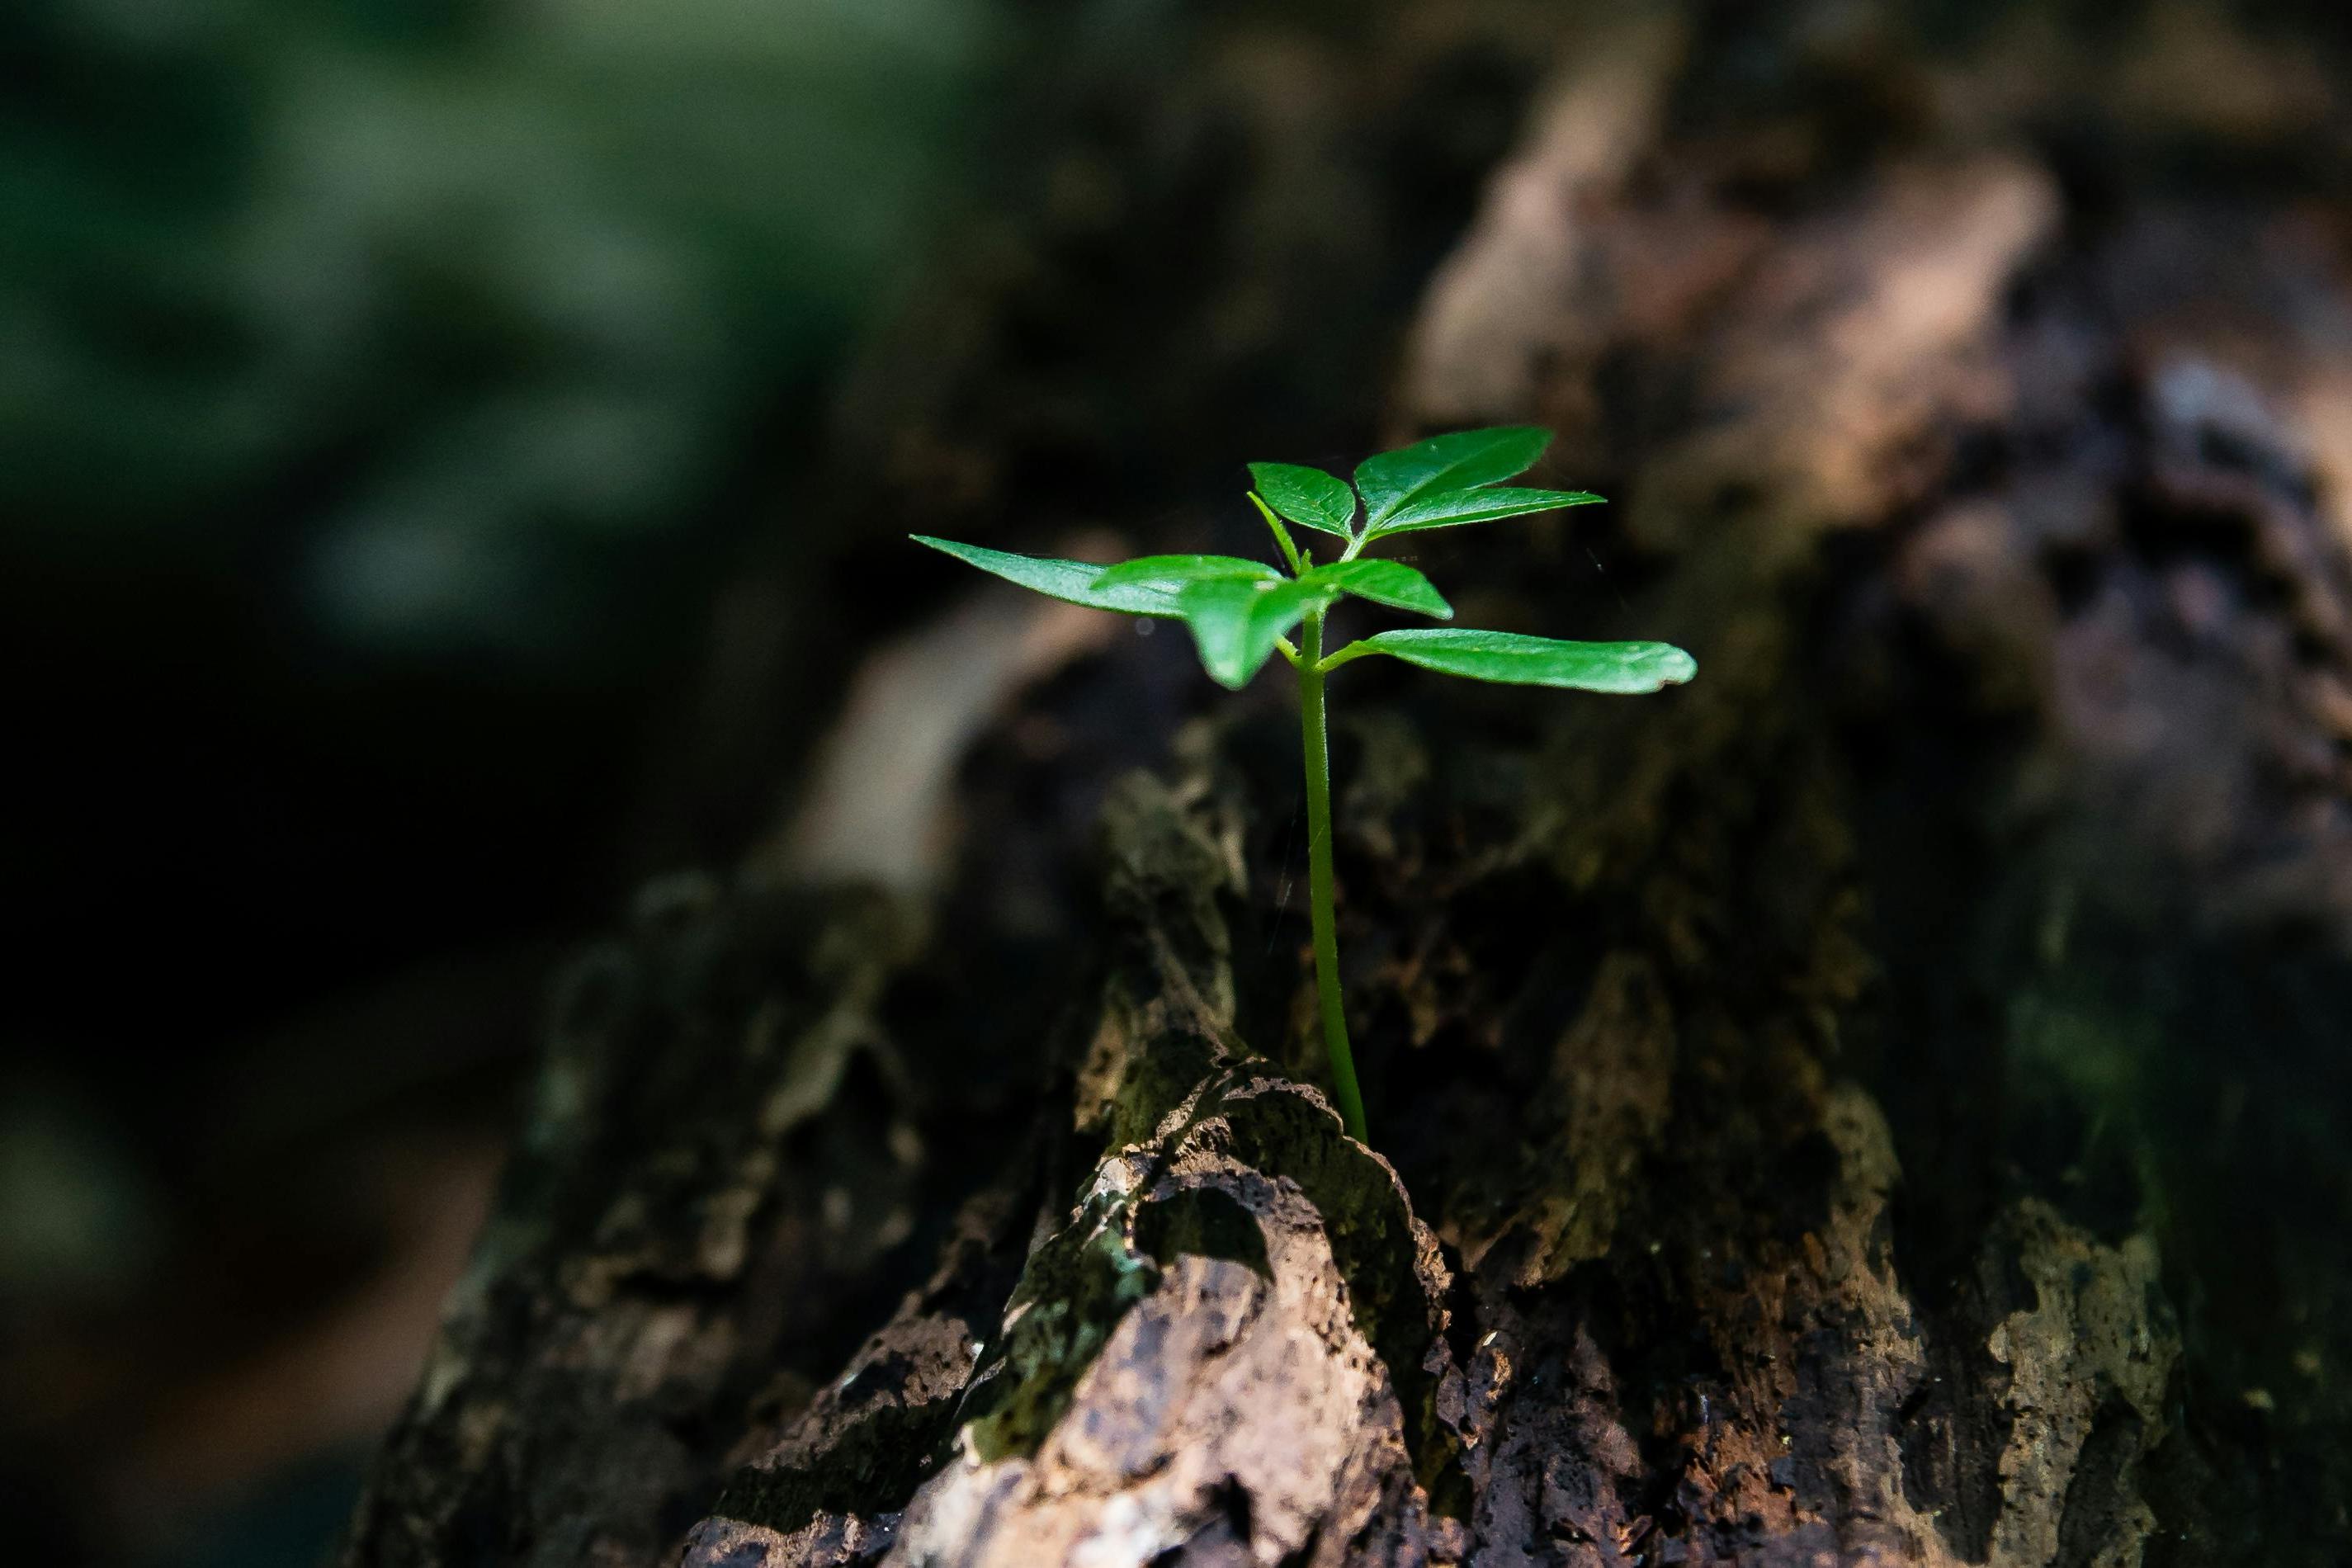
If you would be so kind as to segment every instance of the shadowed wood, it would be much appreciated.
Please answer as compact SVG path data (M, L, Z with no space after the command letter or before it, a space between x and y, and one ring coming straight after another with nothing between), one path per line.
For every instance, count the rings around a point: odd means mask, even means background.
M1617 505L1415 537L1470 621L1554 637L1665 636L1697 655L1696 682L1643 701L1467 688L1364 661L1334 735L1341 949L1376 1152L1347 1141L1320 1093L1295 823L1295 717L1277 681L1214 706L1171 636L1085 646L993 724L962 767L954 883L931 900L699 879L654 889L632 932L583 957L560 994L529 1139L417 1400L385 1451L345 1561L357 1565L686 1562L702 1568L866 1563L2326 1564L2347 1552L2352 1277L2338 1132L2352 994L2352 541L2347 262L2341 233L2273 195L2148 177L2164 147L2224 132L2133 85L2177 47L2160 19L2116 46L1995 32L1946 54L1897 34L1528 20L1518 9L1391 5L1349 42L1218 23L1141 90L1114 69L1061 155L1129 171L1121 242L1041 196L1002 216L1025 258L944 277L845 405L845 442L902 487L867 532L931 531L1041 550L1103 492L1024 480L1074 446L1142 480L1114 524L1139 551L1253 547L1237 468L1191 538L1160 536L1204 449L1317 459L1460 424L1541 424L1559 437L1536 480L1590 485ZM1382 116L1421 133L1465 111L1444 84L1501 58L1527 110L1435 251ZM2129 109L2106 188L2020 129L2077 98ZM1118 303L1129 347L1037 341L1023 323ZM1153 246L1198 198L1250 241L1175 259ZM1318 366L1310 385L1245 394L1278 353ZM1334 260L1321 235L1344 212L1364 242ZM1221 163L1205 116L1255 155Z

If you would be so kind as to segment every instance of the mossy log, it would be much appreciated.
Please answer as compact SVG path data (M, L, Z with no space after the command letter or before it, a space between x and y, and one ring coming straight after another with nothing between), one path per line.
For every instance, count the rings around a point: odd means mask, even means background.
M1234 17L1049 73L1062 129L845 401L827 580L927 583L916 612L871 611L866 676L782 637L803 668L850 691L827 750L776 746L795 817L728 875L667 878L559 984L534 1099L497 1216L354 1526L350 1566L950 1564L2326 1564L2352 1556L2352 1202L2339 1117L2352 1095L2352 263L2343 210L2305 197L2332 164L2224 79L2167 97L2178 15L2081 40L2025 18L1937 45L1832 7L1718 27L1392 4L1315 28ZM1277 682L1216 707L1174 636L1116 637L911 564L890 541L909 528L1040 550L1090 526L1150 547L1249 547L1225 471L1245 457L1316 460L1430 428L1510 419L1559 431L1549 469L1616 502L1568 517L1415 538L1472 625L1681 641L1700 661L1693 686L1641 701L1496 691L1358 666L1337 682L1342 945L1374 1147L1349 1141L1317 1089L1290 719ZM950 686L970 708L911 782L843 764ZM2112 132L2092 151L2035 132L2057 103ZM2336 141L2352 122L2338 89L2290 73ZM1500 98L1507 146L1444 137ZM2251 71L2267 45L2214 22Z

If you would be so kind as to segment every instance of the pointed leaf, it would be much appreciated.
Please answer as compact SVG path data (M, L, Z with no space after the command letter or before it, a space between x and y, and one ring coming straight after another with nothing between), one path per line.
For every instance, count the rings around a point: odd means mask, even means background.
M1424 496L1402 509L1372 531L1374 536L1471 523L1601 502L1605 499L1590 492L1507 487L1452 491Z
M1693 679L1696 666L1689 654L1670 645L1654 642L1585 643L1491 631L1434 628L1383 632L1350 646L1396 657L1419 667L1451 675L1493 682L1538 685L1617 694L1646 693Z
M916 542L942 552L992 574L1050 597L1092 608L1133 615L1173 617L1181 614L1174 589L1141 585L1099 590L1093 585L1105 568L1099 563L1023 555L928 536L910 535Z
M1277 640L1298 624L1311 609L1334 595L1293 579L1273 582L1223 578L1200 581L1183 590L1180 601L1182 616L1191 626L1205 669L1220 684L1237 690L1247 683L1273 655Z
M1423 574L1407 564L1391 560L1360 559L1314 568L1299 581L1317 586L1336 588L1371 602L1449 620L1454 612Z
M1535 463L1551 439L1550 432L1538 427L1517 426L1456 432L1433 437L1410 447L1367 458L1355 471L1355 483L1365 502L1367 531L1375 531L1398 511L1423 496L1496 484L1522 473Z
M1351 536L1351 525L1356 508L1356 497L1344 481L1315 468L1276 463L1250 463L1249 468L1257 494L1279 515L1298 525L1346 538Z
M1175 593L1195 582L1219 578L1238 578L1247 580L1281 580L1283 574L1265 563L1238 557L1194 554L1172 554L1138 558L1103 569L1092 584L1097 592L1139 587L1161 587Z

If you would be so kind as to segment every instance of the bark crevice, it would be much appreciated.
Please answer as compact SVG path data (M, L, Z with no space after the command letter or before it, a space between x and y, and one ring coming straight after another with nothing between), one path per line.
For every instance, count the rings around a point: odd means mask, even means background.
M1197 440L1299 457L1472 419L1551 425L1559 471L1617 499L1590 517L1424 536L1415 553L1475 625L1684 642L1701 679L1654 701L1533 698L1351 666L1334 689L1340 944L1376 1153L1349 1141L1319 1093L1296 828L1296 718L1269 684L1197 719L1187 652L1164 635L1078 645L987 722L952 784L965 823L944 887L895 897L684 880L582 965L555 1013L526 1150L416 1405L388 1450L349 1561L833 1564L2085 1564L2333 1562L2346 1538L2347 1412L2324 1372L2352 1355L2336 1140L2301 1086L2350 1088L2331 1030L2351 1005L2352 458L2328 413L2352 406L2352 267L2305 225L2232 231L2226 201L2144 189L2087 213L2078 177L2021 132L2050 68L2022 42L1990 42L1902 116L1820 96L1842 68L1780 31L1492 16L1474 5L1390 43L1386 76L1295 39L1291 85L1272 90L1241 49L1195 58L1262 159L1247 175L1179 132L1221 112L1183 90L1094 100L1158 217L1212 189L1269 237L1163 289L1168 258L1027 209L1028 261L929 302L968 330L877 348L859 449L905 454L884 523L1038 550L1099 510L1121 463L1189 495ZM1433 93L1495 43L1558 66L1433 280L1408 233L1428 209L1343 152ZM1158 371L1139 392L1128 348L1034 342L1021 325L1103 269L1132 289ZM1333 167L1379 234L1340 264L1290 224L1337 199L1298 172ZM1302 405L1245 394L1275 348L1338 367ZM1376 299L1389 307L1401 370L1384 382L1348 329ZM1074 439L1100 469L1055 482ZM1188 545L1249 548L1206 520ZM672 1412L725 1437L681 1444Z

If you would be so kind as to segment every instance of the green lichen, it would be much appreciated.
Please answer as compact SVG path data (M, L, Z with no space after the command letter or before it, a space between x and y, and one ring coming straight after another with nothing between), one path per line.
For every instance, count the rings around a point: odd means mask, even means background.
M1152 1258L1134 1247L1129 1234L1130 1207L1123 1193L1099 1192L1089 1198L1076 1222L1050 1239L1034 1255L1008 1308L1006 1333L984 1362L965 1398L961 1416L976 1455L984 1461L1033 1456L1068 1405L1076 1384L1129 1309L1158 1287L1161 1272Z

